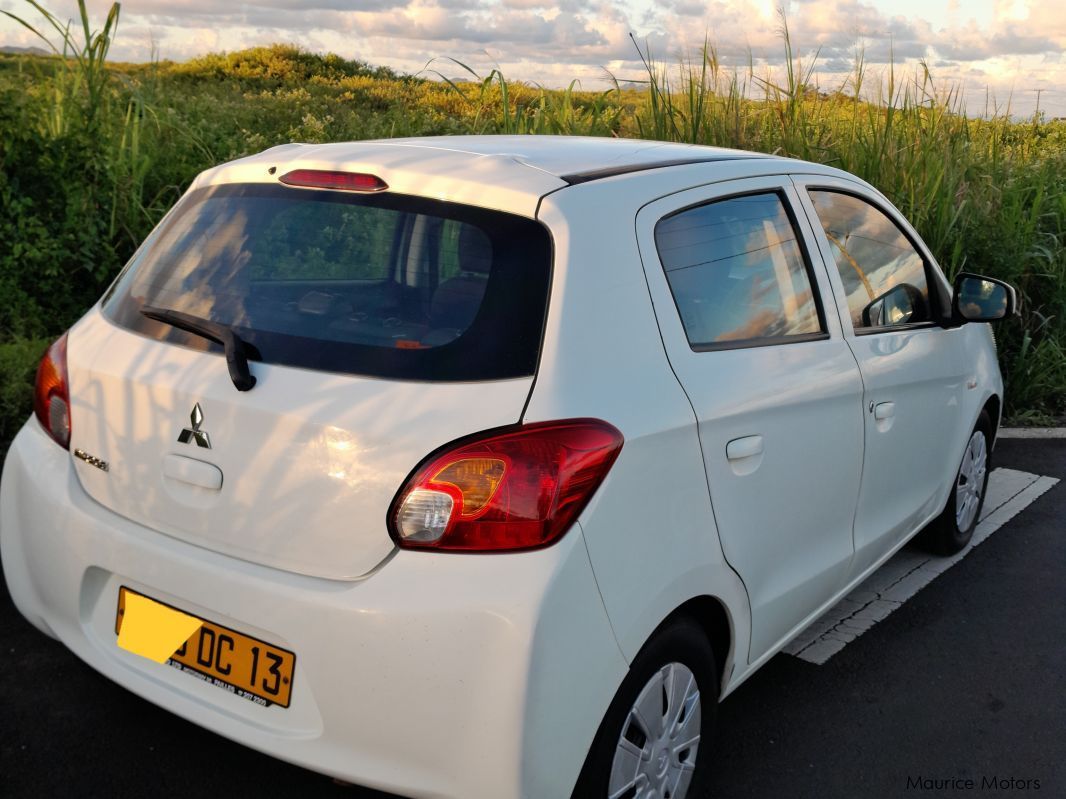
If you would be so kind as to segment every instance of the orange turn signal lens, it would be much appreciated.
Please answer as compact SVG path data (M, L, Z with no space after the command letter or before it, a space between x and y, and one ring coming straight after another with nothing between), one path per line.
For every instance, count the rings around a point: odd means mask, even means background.
M482 511L495 494L501 483L507 466L503 460L494 458L466 458L451 462L432 477L431 484L447 484L455 487L462 496L461 518L469 518Z
M69 449L71 431L69 387L67 369L67 334L65 333L51 345L39 363L35 381L34 400L34 411L43 428L60 446Z

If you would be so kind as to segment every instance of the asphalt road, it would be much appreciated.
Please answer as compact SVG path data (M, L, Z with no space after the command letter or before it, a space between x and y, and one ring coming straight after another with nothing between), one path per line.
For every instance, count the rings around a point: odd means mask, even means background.
M1059 483L960 562L821 667L780 654L721 705L713 797L787 797L1006 796L1066 797L1066 441L1004 440L997 447L994 464L1059 477ZM255 753L158 709L96 674L60 645L31 629L12 606L5 587L0 595L0 794L7 796L139 796L160 792L182 797L323 796L368 799L385 794L334 785L332 780ZM974 779L975 789L922 790L908 781ZM981 790L985 778L1009 782L1010 787Z

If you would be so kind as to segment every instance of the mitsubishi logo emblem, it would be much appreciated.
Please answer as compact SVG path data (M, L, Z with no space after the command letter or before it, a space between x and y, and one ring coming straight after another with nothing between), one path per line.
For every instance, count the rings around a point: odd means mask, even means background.
M199 403L196 403L190 415L191 427L183 428L178 438L178 443L189 444L194 440L197 446L210 449L211 445L208 433L200 429L203 419L203 414Z

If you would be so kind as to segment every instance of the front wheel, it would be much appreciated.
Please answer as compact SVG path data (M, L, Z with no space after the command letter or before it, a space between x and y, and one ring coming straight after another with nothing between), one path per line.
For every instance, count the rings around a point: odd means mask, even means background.
M691 621L679 620L662 629L641 649L611 704L590 749L573 795L574 799L691 799L705 794L711 734L717 707L718 683L713 651L703 631Z
M942 555L952 555L964 548L970 541L982 510L988 482L992 423L987 413L983 410L968 441L945 509L924 533L924 540L933 551Z

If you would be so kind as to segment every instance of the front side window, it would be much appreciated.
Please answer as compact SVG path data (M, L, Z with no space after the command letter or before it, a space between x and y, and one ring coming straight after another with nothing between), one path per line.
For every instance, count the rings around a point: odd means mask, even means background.
M855 196L834 191L812 190L810 196L835 257L836 266L843 284L853 327L858 331L932 321L924 259L894 222L878 208Z
M823 330L810 278L794 225L778 192L769 192L725 199L683 210L660 221L655 228L656 245L691 348L696 349L715 349L742 343L754 344L820 334Z

